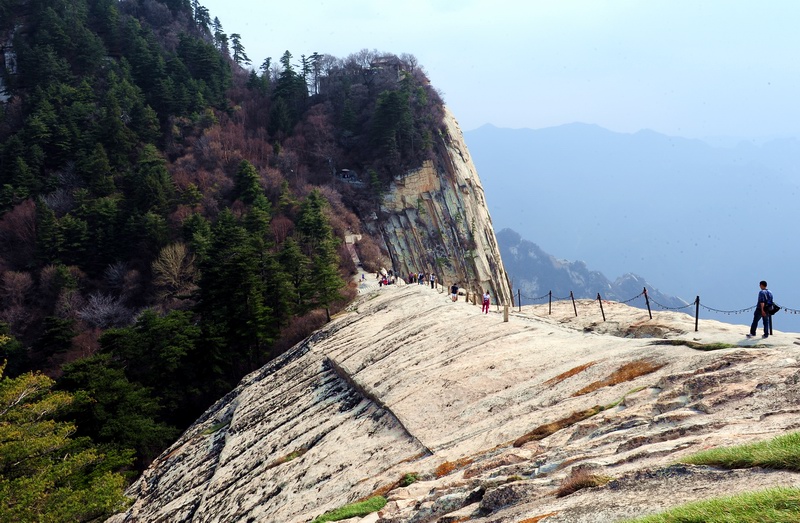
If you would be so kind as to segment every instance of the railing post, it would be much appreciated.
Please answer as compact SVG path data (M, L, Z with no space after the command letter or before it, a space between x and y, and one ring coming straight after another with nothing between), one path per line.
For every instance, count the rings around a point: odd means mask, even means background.
M648 296L646 287L645 286L643 292L645 297L647 309L648 310L649 318L652 319L652 314L649 301L649 297Z
M521 291L522 290L518 289L518 311L521 312Z
M695 332L698 332L699 314L700 301L699 294L696 298L695 303L696 307L695 326Z
M604 313L602 301L600 293L597 294L597 299L600 305L600 308L604 323L606 320L606 318Z
M548 295L549 297L549 310L548 314L551 315L552 313L552 291L549 291Z
M576 318L578 315L577 310L573 293L573 291L570 291L570 298L571 298L575 314Z
M509 305L505 304L507 305L504 305L504 313L503 320L504 322L508 322L509 320Z

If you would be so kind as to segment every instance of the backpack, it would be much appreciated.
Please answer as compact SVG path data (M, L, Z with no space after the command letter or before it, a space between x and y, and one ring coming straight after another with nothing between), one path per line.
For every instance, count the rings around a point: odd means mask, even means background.
M767 289L767 302L764 308L765 312L769 315L773 315L779 311L782 308L773 302L773 296L771 292Z

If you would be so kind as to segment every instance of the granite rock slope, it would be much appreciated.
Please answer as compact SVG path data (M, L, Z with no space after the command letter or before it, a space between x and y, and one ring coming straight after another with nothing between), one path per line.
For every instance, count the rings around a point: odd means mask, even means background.
M147 470L128 492L136 500L128 512L109 521L211 521L306 522L329 510L379 492L390 501L381 511L352 522L520 522L540 519L547 522L604 522L656 511L682 502L776 485L798 485L800 477L795 473L758 470L727 471L673 464L681 456L701 449L764 439L799 428L800 370L800 335L778 332L767 340L746 340L744 327L703 320L695 333L693 318L679 313L657 313L649 320L647 312L620 304L606 303L604 323L596 302L580 301L575 315L571 303L556 303L550 316L545 305L510 312L508 323L496 305L488 315L463 300L452 304L444 290L415 285L396 285L377 289L368 281L352 307L277 361L244 379L237 389L217 403ZM554 492L567 477L581 469L610 478L610 483L558 498ZM420 481L401 488L398 482L407 473L416 473ZM705 350L723 341L733 348Z
M444 285L456 283L475 292L489 290L495 302L512 304L512 294L491 221L482 184L463 138L462 131L451 112L445 108L444 131L436 140L435 159L427 161L419 168L395 179L383 199L380 213L375 222L366 223L368 228L379 229L390 255L394 268L400 276L413 272L434 272Z

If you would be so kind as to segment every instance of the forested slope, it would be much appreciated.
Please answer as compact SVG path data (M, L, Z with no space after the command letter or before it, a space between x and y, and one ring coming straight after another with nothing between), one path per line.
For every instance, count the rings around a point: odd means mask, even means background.
M0 386L0 431L9 431L0 447L0 516L25 521L37 513L60 513L66 522L89 519L119 504L119 489L107 488L108 503L91 509L50 496L58 488L82 497L97 476L142 468L215 399L230 390L243 375L261 366L326 321L326 314L343 306L354 291L345 283L353 267L340 242L346 232L363 233L360 217L375 211L391 179L431 158L442 129L443 103L414 58L364 51L343 59L314 52L296 59L287 50L274 65L268 57L253 69L237 33L225 34L220 21L195 0L0 0L0 67L6 100L0 103L0 358L6 361ZM14 408L44 402L43 419L58 419L34 432L41 438L57 437L59 444L38 443L15 431ZM373 270L384 261L379 243L365 235L360 246L364 266ZM19 496L20 482L38 473L43 480L36 506ZM79 448L91 455L67 473L53 468ZM36 456L34 470L19 467L18 456ZM13 445L15 457L2 456ZM54 383L30 372L48 375Z

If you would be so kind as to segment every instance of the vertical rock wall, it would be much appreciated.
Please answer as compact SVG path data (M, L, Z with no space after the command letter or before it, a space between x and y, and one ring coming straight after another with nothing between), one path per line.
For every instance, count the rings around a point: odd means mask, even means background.
M511 305L513 297L501 258L488 210L482 185L463 139L461 130L451 112L446 109L445 122L446 132L437 139L435 160L426 162L422 167L408 173L394 181L383 201L379 218L379 226L395 269L402 277L410 272L435 272L440 283L448 286L454 283L475 292L490 290L494 302Z

